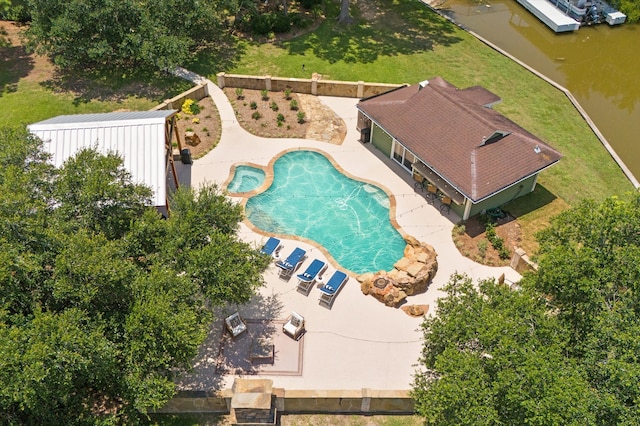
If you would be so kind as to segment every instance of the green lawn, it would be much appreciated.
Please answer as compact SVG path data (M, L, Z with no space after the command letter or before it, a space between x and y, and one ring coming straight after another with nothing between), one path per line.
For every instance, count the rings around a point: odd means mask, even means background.
M213 78L220 71L231 73L309 78L312 72L320 73L327 79L392 83L415 83L438 75L461 88L480 84L500 96L503 102L494 108L547 142L564 155L560 163L541 174L539 181L547 190L571 205L584 198L599 199L632 191L633 187L565 95L520 66L487 46L430 10L417 0L374 0L366 2L352 2L352 15L357 19L354 25L343 27L336 24L339 2L335 1L327 3L325 20L317 30L288 41L258 44L240 40L235 61L218 61L203 57L192 66L199 72ZM361 14L359 6L367 8Z
M141 110L148 110L159 103L151 99L129 96L124 99L116 101L84 100L80 101L70 93L56 93L36 82L19 82L14 91L4 92L0 97L0 109L4 112L0 117L0 125L23 124L29 124L59 115L68 114L108 112L120 109Z

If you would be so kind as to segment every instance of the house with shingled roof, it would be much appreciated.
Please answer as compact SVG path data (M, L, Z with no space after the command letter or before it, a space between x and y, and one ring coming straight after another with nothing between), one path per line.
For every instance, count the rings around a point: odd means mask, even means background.
M502 99L479 85L461 90L439 77L412 85L405 85L387 92L363 99L358 104L358 126L363 142L372 144L414 177L419 188L437 189L436 195L464 220L478 213L498 207L535 189L538 174L559 161L562 155L546 143L491 108Z

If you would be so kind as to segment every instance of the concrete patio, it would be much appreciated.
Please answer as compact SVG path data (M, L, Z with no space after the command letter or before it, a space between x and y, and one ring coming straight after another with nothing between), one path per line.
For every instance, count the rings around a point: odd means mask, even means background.
M274 335L275 357L272 367L224 368L221 364L224 354L222 320L215 323L194 365L194 373L180 380L180 389L202 391L230 388L235 377L266 378L273 380L273 386L290 390L372 389L383 390L406 390L410 388L422 345L420 328L421 318L411 318L401 310L387 307L369 296L363 295L355 278L351 276L330 310L318 304L320 293L314 286L307 297L296 291L296 276L287 281L279 279L276 266L271 265L264 275L265 285L251 303L245 306L229 306L217 314L220 319L237 310L249 324L258 324L262 320L283 320L294 310L306 319L306 332L300 342L278 344L278 338ZM230 104L220 88L209 82L209 92L221 114L222 124L222 137L217 147L191 165L178 164L179 181L195 188L206 182L222 184L228 180L233 163L248 162L266 166L273 157L285 150L310 148L321 151L333 159L348 173L358 178L373 181L396 197L396 220L405 233L432 245L438 253L438 272L426 293L408 297L407 304L429 304L429 316L435 313L436 300L444 294L440 289L454 272L467 274L475 280L504 274L509 281L519 281L520 275L509 267L490 267L478 264L462 256L456 248L451 237L452 228L459 219L453 212L442 215L437 205L429 204L422 193L415 191L409 174L370 146L360 143L356 123L358 99L321 97L322 101L346 122L348 133L342 145L303 139L269 139L253 136L240 128ZM307 257L300 270L304 269L315 257L329 262L328 274L340 266L331 263L319 248L306 241L284 240L282 253L288 253L297 246L307 250ZM268 238L242 223L239 232L241 239L260 247ZM281 322L272 322L273 333L281 333ZM242 358L242 350L238 349L235 362ZM299 362L299 370L289 366Z

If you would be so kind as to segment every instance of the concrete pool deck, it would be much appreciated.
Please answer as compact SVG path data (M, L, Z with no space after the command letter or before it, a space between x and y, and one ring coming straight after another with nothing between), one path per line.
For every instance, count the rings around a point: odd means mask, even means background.
M264 378L273 380L273 386L290 390L327 390L346 389L407 390L411 388L413 376L422 346L421 319L408 316L402 310L385 306L371 297L362 294L357 280L352 276L337 296L331 310L318 304L320 293L314 286L307 297L296 291L296 276L287 281L280 279L275 266L271 265L264 275L265 284L251 303L245 306L228 307L218 313L222 317L238 310L244 318L253 321L269 319L283 320L294 310L306 319L306 332L300 345L275 346L275 365L281 362L283 370L292 357L301 356L301 368L282 374L269 374L268 369L238 374L220 374L220 350L224 345L221 320L216 322L194 365L194 372L180 381L180 389L202 391L230 388L235 377ZM231 105L220 88L209 82L209 91L221 115L222 133L220 143L210 152L190 165L177 164L179 181L196 189L204 182L222 184L228 180L232 165L241 162L266 166L274 156L291 149L313 149L326 153L345 171L352 176L377 183L394 195L396 202L396 220L406 234L432 245L438 254L438 271L426 293L408 297L407 304L429 305L429 315L434 313L437 298L445 295L440 289L454 272L465 273L475 280L503 275L510 281L519 281L520 275L510 267L491 267L482 265L462 256L452 242L451 231L459 217L453 212L442 215L437 206L429 204L422 193L414 191L412 176L368 144L361 144L356 128L358 99L323 97L318 98L346 122L347 134L342 145L304 139L281 139L256 137L243 130L237 121ZM315 258L328 261L328 274L338 267L317 247L305 241L284 239L282 252L285 256L298 246L308 251L301 271ZM261 246L268 237L259 233L242 223L239 231L240 239Z

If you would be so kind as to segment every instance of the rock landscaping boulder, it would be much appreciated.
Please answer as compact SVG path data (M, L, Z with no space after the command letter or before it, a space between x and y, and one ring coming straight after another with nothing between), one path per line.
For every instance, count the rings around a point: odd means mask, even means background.
M408 315L412 317L417 317L424 316L428 312L429 306L429 305L424 304L426 305L412 305L402 306L401 309Z
M197 146L201 141L199 135L191 131L187 131L186 133L185 131L185 143L188 145L193 146Z
M356 277L360 283L363 294L372 296L386 305L392 307L397 307L405 301L406 297L426 291L437 270L437 254L431 245L421 242L410 236L405 238L407 245L404 251L404 257L397 261L391 271L380 271L376 273L367 273Z

